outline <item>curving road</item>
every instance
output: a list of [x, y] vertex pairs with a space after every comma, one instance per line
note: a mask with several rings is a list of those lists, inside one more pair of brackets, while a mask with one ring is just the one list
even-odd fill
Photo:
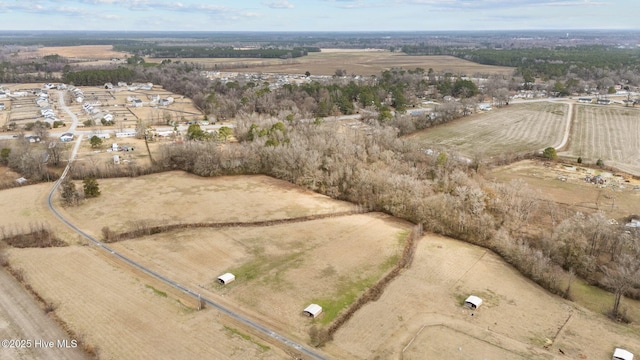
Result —
[[82, 137], [78, 137], [72, 154], [68, 164], [59, 180], [53, 186], [47, 198], [47, 203], [48, 207], [59, 220], [67, 225], [74, 231], [100, 248], [110, 253], [117, 258], [159, 280], [170, 286], [175, 288], [193, 297], [214, 308], [232, 318], [268, 336], [273, 338], [298, 353], [305, 355], [310, 358], [320, 360], [329, 359], [312, 350], [283, 336], [252, 320], [232, 311], [210, 299], [203, 297], [198, 293], [154, 271], [123, 255], [81, 230], [59, 213], [53, 205], [52, 200], [55, 193], [69, 170], [82, 139]]

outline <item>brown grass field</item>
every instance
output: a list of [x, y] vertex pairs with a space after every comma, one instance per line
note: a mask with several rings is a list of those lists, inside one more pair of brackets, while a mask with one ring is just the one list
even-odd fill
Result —
[[[431, 68], [437, 72], [450, 72], [456, 74], [471, 76], [475, 74], [495, 74], [512, 75], [514, 68], [478, 64], [450, 56], [411, 56], [400, 53], [393, 53], [386, 51], [354, 50], [345, 50], [323, 49], [318, 53], [311, 53], [307, 56], [299, 58], [282, 60], [278, 59], [243, 59], [239, 58], [183, 59], [174, 59], [202, 64], [208, 68], [213, 68], [216, 64], [224, 67], [224, 71], [273, 73], [292, 74], [303, 74], [307, 71], [314, 75], [334, 75], [337, 69], [347, 70], [347, 75], [378, 76], [384, 71], [393, 68], [403, 68], [407, 70], [412, 70], [419, 67], [427, 70]], [[149, 62], [159, 62], [163, 59], [144, 59]]]
[[37, 56], [58, 55], [72, 59], [104, 60], [114, 58], [125, 58], [129, 53], [114, 51], [112, 45], [82, 45], [80, 46], [70, 46], [48, 47], [42, 47], [37, 50]]
[[559, 154], [573, 158], [582, 157], [584, 161], [594, 163], [601, 158], [607, 166], [611, 166], [635, 175], [640, 175], [640, 109], [616, 106], [577, 105], [569, 147], [566, 151]]
[[[380, 299], [364, 307], [337, 333], [331, 346], [347, 349], [353, 358], [381, 358], [424, 359], [437, 358], [466, 359], [553, 359], [560, 355], [559, 348], [571, 359], [608, 359], [614, 347], [624, 345], [631, 349], [640, 347], [639, 329], [618, 325], [577, 305], [550, 294], [521, 276], [517, 271], [503, 262], [499, 257], [485, 249], [447, 238], [427, 235], [420, 240], [412, 267], [401, 274], [386, 290]], [[463, 307], [462, 302], [471, 293], [485, 299], [482, 305], [476, 312]], [[547, 338], [554, 343], [547, 351], [543, 347]]]
[[483, 157], [489, 157], [507, 153], [514, 153], [539, 150], [548, 146], [556, 146], [561, 143], [567, 121], [566, 116], [568, 105], [548, 102], [533, 102], [529, 103], [514, 104], [482, 113], [476, 114], [412, 134], [409, 138], [422, 144], [426, 147], [433, 146], [441, 146], [458, 152], [469, 157], [476, 155]]
[[[449, 56], [409, 56], [404, 54], [378, 50], [359, 50], [323, 49], [318, 53], [311, 53], [307, 56], [294, 59], [258, 59], [236, 58], [181, 58], [172, 60], [191, 62], [202, 64], [209, 68], [213, 69], [215, 65], [224, 65], [226, 71], [251, 72], [303, 74], [308, 71], [315, 75], [334, 75], [336, 69], [345, 69], [349, 75], [360, 75], [364, 76], [379, 75], [383, 71], [396, 67], [400, 67], [408, 70], [419, 67], [426, 70], [430, 68], [437, 72], [448, 72], [470, 76], [476, 74], [495, 74], [512, 75], [514, 68], [482, 65]], [[42, 56], [56, 54], [72, 59], [83, 60], [94, 60], [95, 65], [102, 65], [107, 64], [106, 60], [113, 58], [124, 58], [129, 54], [113, 51], [111, 45], [92, 45], [88, 46], [58, 47], [45, 47], [38, 49], [37, 53], [28, 56]], [[158, 63], [164, 59], [146, 58], [145, 61]]]
[[[455, 240], [426, 234], [419, 242], [413, 265], [388, 285], [382, 297], [359, 310], [323, 349], [330, 357], [345, 359], [399, 358], [414, 359], [449, 357], [455, 359], [483, 358], [553, 359], [561, 348], [569, 358], [607, 358], [617, 345], [639, 353], [640, 339], [638, 325], [621, 326], [598, 314], [550, 294], [528, 280], [489, 251]], [[203, 229], [183, 230], [114, 243], [113, 247], [168, 277], [195, 289], [304, 343], [313, 321], [300, 315], [301, 308], [311, 301], [326, 301], [327, 311], [337, 299], [384, 272], [401, 249], [401, 238], [410, 225], [381, 214], [359, 214], [305, 222], [253, 228]], [[7, 250], [11, 266], [23, 270], [26, 281], [47, 301], [57, 305], [55, 313], [89, 344], [98, 348], [101, 358], [263, 358], [267, 359], [288, 358], [277, 346], [210, 309], [193, 311], [193, 301], [92, 247], [82, 246], [76, 235], [60, 232], [72, 246], [61, 248]], [[352, 204], [336, 201], [265, 176], [202, 178], [177, 171], [135, 178], [100, 180], [102, 195], [63, 213], [81, 228], [99, 237], [102, 225], [122, 230], [141, 222], [253, 221], [339, 212], [355, 208]], [[28, 223], [33, 219], [44, 219], [61, 229], [48, 213], [43, 202], [51, 183], [1, 191], [0, 201], [16, 204], [2, 208], [3, 224]], [[460, 305], [468, 294], [480, 295], [486, 302], [474, 313]], [[215, 278], [224, 271], [236, 272], [238, 280], [225, 287], [215, 284]], [[547, 338], [555, 341], [549, 350], [542, 348]], [[623, 306], [637, 306], [625, 298]], [[314, 321], [322, 326], [324, 316]]]

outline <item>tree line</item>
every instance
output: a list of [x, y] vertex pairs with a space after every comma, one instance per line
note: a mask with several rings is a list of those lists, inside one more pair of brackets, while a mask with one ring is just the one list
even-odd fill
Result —
[[182, 46], [160, 45], [145, 43], [139, 44], [122, 44], [114, 45], [114, 50], [118, 51], [127, 52], [140, 56], [147, 56], [157, 58], [295, 58], [305, 56], [310, 52], [319, 52], [321, 49], [314, 47], [295, 47], [289, 48], [269, 47], [265, 47], [254, 49], [240, 49], [229, 46], [218, 47], [202, 46]]
[[587, 45], [571, 47], [567, 46], [510, 49], [480, 48], [474, 49], [423, 45], [403, 46], [402, 51], [410, 55], [450, 55], [481, 64], [512, 67], [517, 69], [517, 74], [531, 76], [544, 79], [554, 79], [566, 77], [572, 72], [581, 74], [580, 78], [590, 80], [600, 71], [638, 71], [640, 67], [640, 50], [633, 48], [623, 48], [611, 46]]

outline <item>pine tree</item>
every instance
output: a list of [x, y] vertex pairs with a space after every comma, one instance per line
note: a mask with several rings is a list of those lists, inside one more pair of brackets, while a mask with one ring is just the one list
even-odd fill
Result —
[[88, 177], [90, 178], [86, 178], [83, 182], [84, 186], [84, 193], [86, 198], [98, 197], [100, 194], [99, 185], [96, 179], [92, 177]]

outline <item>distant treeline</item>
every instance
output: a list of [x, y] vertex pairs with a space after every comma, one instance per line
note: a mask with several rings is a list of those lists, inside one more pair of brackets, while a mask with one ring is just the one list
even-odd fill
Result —
[[295, 58], [305, 56], [310, 52], [319, 52], [321, 48], [313, 47], [295, 47], [290, 49], [274, 48], [242, 49], [237, 49], [233, 47], [216, 47], [194, 46], [164, 46], [152, 44], [142, 44], [128, 45], [120, 44], [114, 46], [114, 50], [132, 53], [139, 56], [147, 56], [157, 58]]
[[115, 69], [96, 69], [67, 72], [63, 74], [63, 82], [79, 86], [99, 86], [109, 82], [116, 83], [120, 81], [127, 82], [131, 82], [134, 80], [136, 73], [134, 70], [122, 67]]
[[448, 47], [419, 45], [402, 47], [402, 51], [410, 55], [450, 55], [481, 64], [512, 67], [517, 68], [517, 73], [521, 75], [529, 75], [546, 79], [566, 76], [570, 71], [581, 73], [581, 78], [589, 78], [589, 73], [593, 73], [597, 69], [615, 70], [626, 69], [640, 69], [640, 49], [622, 48], [595, 45], [587, 46], [545, 48], [491, 49], [463, 49]]

